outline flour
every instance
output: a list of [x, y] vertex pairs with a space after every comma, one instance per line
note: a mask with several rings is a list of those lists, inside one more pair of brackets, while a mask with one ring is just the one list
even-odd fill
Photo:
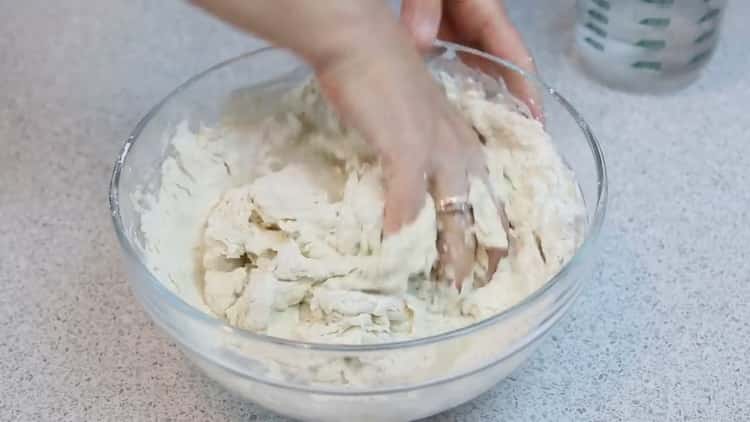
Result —
[[[299, 87], [282, 96], [273, 114], [250, 122], [229, 119], [215, 128], [201, 128], [194, 134], [182, 126], [171, 142], [176, 154], [163, 162], [160, 192], [142, 218], [148, 264], [191, 304], [240, 328], [279, 337], [312, 342], [347, 344], [381, 343], [430, 336], [465, 326], [503, 311], [538, 289], [571, 258], [583, 239], [585, 209], [572, 173], [565, 167], [540, 123], [523, 115], [496, 98], [489, 98], [479, 84], [440, 74], [448, 98], [482, 136], [489, 175], [487, 183], [472, 177], [469, 196], [474, 212], [478, 251], [473, 273], [461, 292], [432, 278], [438, 254], [436, 248], [437, 225], [434, 204], [429, 194], [416, 220], [394, 235], [382, 238], [383, 191], [382, 170], [376, 157], [356, 132], [340, 126], [312, 83]], [[487, 268], [487, 248], [509, 249], [490, 281], [478, 288]], [[504, 227], [494, 206], [504, 203], [509, 225]]]

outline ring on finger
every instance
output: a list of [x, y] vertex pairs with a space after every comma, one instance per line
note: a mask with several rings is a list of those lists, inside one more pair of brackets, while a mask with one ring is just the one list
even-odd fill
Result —
[[467, 196], [451, 196], [449, 197], [443, 198], [437, 201], [436, 205], [436, 209], [438, 213], [443, 214], [456, 214], [460, 213], [463, 214], [470, 213], [472, 210], [471, 204], [469, 202]]

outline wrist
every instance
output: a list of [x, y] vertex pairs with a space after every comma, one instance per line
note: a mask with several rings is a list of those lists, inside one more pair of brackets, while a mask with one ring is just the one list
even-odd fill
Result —
[[388, 16], [381, 16], [377, 13], [368, 19], [366, 16], [352, 17], [343, 22], [334, 30], [325, 32], [306, 48], [302, 48], [297, 51], [311, 66], [318, 74], [326, 72], [333, 68], [340, 67], [355, 63], [363, 63], [370, 60], [387, 59], [403, 48], [401, 28], [387, 10]]

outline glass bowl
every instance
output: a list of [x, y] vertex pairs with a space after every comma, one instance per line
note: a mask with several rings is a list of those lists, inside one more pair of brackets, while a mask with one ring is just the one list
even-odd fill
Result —
[[[566, 163], [575, 172], [587, 210], [585, 239], [574, 257], [541, 288], [504, 312], [466, 327], [427, 338], [374, 345], [340, 345], [307, 343], [271, 337], [235, 328], [198, 307], [184, 294], [177, 294], [171, 282], [159, 278], [144, 256], [144, 235], [139, 228], [142, 206], [132, 199], [141, 193], [159, 191], [161, 162], [170, 154], [169, 140], [183, 121], [192, 127], [215, 124], [221, 118], [226, 101], [247, 88], [273, 94], [310, 76], [309, 68], [287, 51], [267, 47], [220, 63], [184, 82], [145, 115], [128, 138], [116, 160], [111, 181], [109, 200], [115, 229], [122, 247], [132, 289], [152, 319], [180, 346], [184, 354], [211, 378], [241, 396], [278, 413], [303, 420], [409, 420], [425, 417], [453, 407], [480, 395], [522, 364], [564, 314], [591, 275], [592, 256], [605, 212], [607, 193], [607, 177], [601, 149], [588, 126], [567, 100], [539, 80], [507, 62], [470, 48], [438, 41], [435, 54], [428, 60], [432, 66], [451, 72], [461, 60], [489, 75], [512, 73], [527, 78], [544, 94], [546, 127]], [[500, 85], [495, 77], [483, 76], [483, 83]], [[264, 102], [256, 100], [257, 114], [263, 114]], [[343, 384], [338, 371], [347, 371], [348, 384]]]

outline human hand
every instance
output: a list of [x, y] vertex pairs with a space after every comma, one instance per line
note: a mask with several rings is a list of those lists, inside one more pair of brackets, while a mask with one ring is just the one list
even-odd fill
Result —
[[403, 225], [414, 220], [423, 206], [426, 192], [430, 192], [437, 206], [438, 228], [438, 278], [459, 287], [472, 272], [475, 259], [476, 241], [471, 231], [472, 217], [470, 210], [442, 210], [440, 204], [453, 201], [464, 202], [468, 199], [469, 179], [470, 175], [485, 175], [484, 157], [478, 137], [463, 117], [449, 102], [424, 65], [416, 50], [410, 47], [405, 38], [381, 54], [368, 54], [358, 59], [353, 55], [342, 56], [341, 62], [319, 67], [318, 78], [321, 88], [344, 121], [357, 128], [368, 142], [378, 150], [384, 170], [385, 190], [384, 235], [396, 234]]
[[[404, 28], [393, 17], [382, 0], [322, 0], [313, 2], [304, 0], [276, 0], [272, 2], [250, 2], [243, 0], [192, 0], [198, 5], [241, 28], [254, 33], [282, 47], [292, 49], [313, 67], [322, 90], [343, 121], [358, 130], [380, 155], [383, 164], [385, 181], [384, 235], [393, 235], [404, 225], [414, 220], [423, 206], [426, 193], [430, 191], [437, 204], [452, 199], [466, 199], [469, 186], [469, 175], [486, 174], [480, 142], [471, 127], [449, 103], [427, 69]], [[459, 287], [473, 269], [476, 241], [469, 233], [472, 217], [468, 212], [439, 212], [438, 250], [440, 254], [439, 274]]]

